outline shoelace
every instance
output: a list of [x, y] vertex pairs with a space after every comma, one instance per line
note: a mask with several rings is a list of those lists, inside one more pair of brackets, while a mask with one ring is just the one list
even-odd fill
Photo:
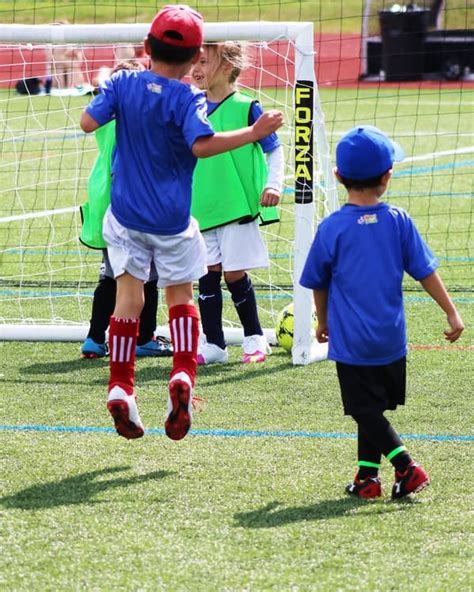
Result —
[[196, 396], [192, 396], [191, 404], [194, 412], [198, 413], [202, 412], [206, 405], [208, 401], [204, 398]]

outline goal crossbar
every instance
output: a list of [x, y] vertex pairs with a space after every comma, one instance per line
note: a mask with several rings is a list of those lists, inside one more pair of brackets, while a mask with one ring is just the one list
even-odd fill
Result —
[[[132, 24], [116, 23], [108, 24], [46, 25], [4, 24], [0, 27], [0, 43], [58, 44], [91, 43], [97, 44], [106, 43], [134, 43], [141, 42], [148, 33], [150, 25], [141, 23]], [[301, 36], [308, 37], [311, 41], [310, 46], [312, 47], [313, 24], [309, 22], [289, 22], [285, 23], [265, 21], [247, 22], [204, 23], [204, 34], [205, 40], [211, 42], [234, 39], [243, 40], [273, 40], [278, 38], [296, 40]]]

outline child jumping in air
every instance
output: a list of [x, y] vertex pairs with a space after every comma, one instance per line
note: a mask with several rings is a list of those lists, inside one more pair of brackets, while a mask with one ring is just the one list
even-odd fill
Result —
[[[222, 324], [223, 300], [221, 285], [222, 272], [244, 331], [242, 362], [263, 362], [269, 349], [259, 320], [255, 292], [246, 270], [269, 267], [268, 253], [259, 230], [259, 224], [277, 222], [278, 216], [275, 206], [279, 203], [283, 179], [284, 162], [283, 149], [276, 134], [272, 133], [256, 142], [226, 153], [198, 162], [193, 179], [192, 215], [197, 219], [207, 247], [207, 274], [199, 280], [199, 305], [204, 336], [199, 347], [198, 364], [226, 363], [229, 359]], [[263, 112], [259, 102], [237, 89], [237, 80], [246, 63], [242, 44], [233, 41], [214, 44], [205, 44], [203, 53], [192, 71], [193, 82], [200, 88], [206, 90], [208, 117], [215, 131], [229, 131], [254, 123]]]
[[364, 498], [378, 498], [382, 491], [378, 472], [383, 454], [396, 469], [391, 498], [397, 499], [419, 491], [429, 484], [429, 477], [424, 468], [414, 461], [384, 413], [405, 403], [407, 342], [402, 291], [404, 271], [420, 283], [446, 314], [449, 327], [444, 333], [447, 340], [454, 343], [465, 327], [436, 270], [438, 262], [420, 235], [409, 215], [402, 209], [379, 201], [389, 185], [394, 161], [403, 160], [403, 150], [379, 130], [371, 126], [359, 126], [349, 131], [339, 142], [336, 151], [336, 176], [349, 193], [347, 203], [320, 223], [300, 280], [302, 286], [313, 289], [318, 321], [316, 336], [319, 342], [328, 342], [328, 358], [335, 361], [345, 414], [351, 415], [358, 425], [358, 473], [346, 489], [347, 493]]
[[203, 20], [199, 13], [185, 5], [167, 5], [162, 8], [154, 19], [144, 43], [151, 60], [151, 69], [147, 71], [121, 71], [112, 76], [82, 114], [80, 123], [83, 131], [90, 132], [116, 118], [116, 152], [114, 160], [110, 207], [104, 218], [103, 233], [117, 284], [116, 303], [109, 330], [110, 356], [110, 375], [107, 407], [114, 420], [117, 432], [125, 438], [140, 438], [145, 432], [139, 416], [134, 387], [135, 349], [140, 316], [143, 306], [143, 285], [148, 279], [152, 260], [158, 273], [158, 286], [165, 288], [173, 350], [173, 362], [168, 389], [168, 407], [165, 422], [165, 432], [172, 440], [179, 440], [187, 434], [192, 422], [192, 393], [196, 379], [199, 318], [193, 299], [192, 283], [206, 273], [206, 249], [196, 221], [190, 216], [192, 175], [197, 158], [204, 158], [257, 141], [275, 131], [284, 123], [282, 113], [275, 111], [266, 112], [252, 125], [232, 132], [216, 133], [207, 119], [204, 93], [180, 81], [199, 59], [203, 40]]

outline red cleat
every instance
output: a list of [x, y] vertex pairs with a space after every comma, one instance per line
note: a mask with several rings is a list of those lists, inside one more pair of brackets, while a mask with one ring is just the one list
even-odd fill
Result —
[[416, 493], [420, 491], [430, 484], [429, 476], [422, 466], [414, 462], [411, 462], [404, 473], [395, 472], [395, 482], [392, 489], [392, 499], [399, 499], [411, 493]]
[[135, 395], [129, 395], [119, 386], [115, 386], [110, 390], [107, 402], [107, 408], [114, 420], [116, 430], [118, 434], [128, 439], [136, 439], [144, 436], [144, 428], [139, 416], [137, 404]]
[[169, 385], [169, 391], [167, 415], [165, 421], [165, 431], [167, 436], [173, 440], [180, 440], [185, 437], [191, 427], [192, 417], [192, 387], [191, 380], [186, 372], [179, 372], [171, 378]]

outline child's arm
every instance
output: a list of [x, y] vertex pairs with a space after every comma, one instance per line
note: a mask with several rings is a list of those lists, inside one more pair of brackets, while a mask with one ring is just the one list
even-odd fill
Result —
[[246, 144], [253, 143], [275, 131], [283, 125], [283, 114], [275, 110], [269, 110], [260, 116], [255, 123], [251, 126], [237, 130], [226, 132], [219, 132], [212, 135], [202, 136], [197, 139], [192, 146], [192, 153], [198, 158], [205, 158], [209, 157], [238, 148]]
[[284, 161], [284, 156], [283, 147], [280, 145], [265, 154], [267, 162], [268, 172], [268, 178], [260, 199], [260, 203], [263, 207], [276, 206], [280, 200], [283, 181]]
[[446, 340], [453, 342], [459, 338], [464, 329], [464, 324], [441, 279], [436, 271], [419, 281], [421, 284], [428, 293], [437, 303], [446, 314], [450, 328], [444, 332]]
[[328, 293], [328, 289], [320, 290], [314, 289], [313, 292], [314, 300], [316, 308], [317, 319], [316, 338], [319, 343], [324, 343], [328, 341], [327, 311]]
[[100, 127], [100, 125], [85, 109], [81, 116], [80, 122], [80, 126], [82, 130], [86, 133], [90, 133], [94, 131]]

